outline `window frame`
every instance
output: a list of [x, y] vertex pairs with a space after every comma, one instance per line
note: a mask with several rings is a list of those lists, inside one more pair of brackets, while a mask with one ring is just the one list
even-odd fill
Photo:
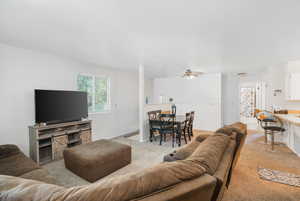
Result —
[[[92, 77], [92, 97], [92, 102], [93, 112], [88, 112], [89, 115], [98, 114], [107, 114], [111, 113], [112, 108], [111, 101], [111, 79], [109, 76], [103, 75], [96, 75], [85, 73], [79, 73], [76, 80], [77, 90], [79, 90], [78, 87], [78, 76], [85, 76]], [[109, 109], [101, 111], [94, 111], [95, 107], [95, 94], [96, 90], [95, 83], [96, 78], [105, 79], [106, 79], [107, 85], [107, 104], [105, 104], [109, 106]]]

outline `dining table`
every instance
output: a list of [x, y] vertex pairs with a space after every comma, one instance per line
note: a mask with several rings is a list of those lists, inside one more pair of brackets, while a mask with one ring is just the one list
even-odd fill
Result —
[[[167, 114], [160, 114], [160, 118], [151, 120], [153, 123], [158, 125], [163, 122], [160, 121], [166, 122], [164, 123], [171, 122], [171, 118], [174, 118], [174, 124], [176, 128], [176, 139], [178, 140], [178, 144], [179, 148], [181, 145], [181, 141], [183, 129], [182, 125], [184, 125], [187, 120], [185, 115], [181, 115]], [[184, 134], [185, 143], [187, 143], [187, 140]], [[173, 119], [172, 120], [173, 122]]]

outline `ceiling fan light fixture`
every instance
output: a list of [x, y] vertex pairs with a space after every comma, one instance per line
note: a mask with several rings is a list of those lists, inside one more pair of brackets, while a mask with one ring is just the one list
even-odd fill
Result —
[[182, 77], [188, 79], [192, 79], [199, 76], [201, 74], [203, 74], [203, 72], [196, 72], [192, 71], [189, 69], [187, 69], [183, 75]]
[[240, 77], [244, 77], [248, 75], [248, 74], [244, 72], [241, 72], [236, 74]]
[[184, 75], [183, 77], [187, 79], [192, 79], [196, 77], [197, 76], [191, 75]]

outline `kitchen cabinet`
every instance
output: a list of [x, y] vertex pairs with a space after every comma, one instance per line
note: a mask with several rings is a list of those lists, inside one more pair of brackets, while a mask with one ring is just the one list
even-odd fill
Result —
[[297, 101], [295, 100], [300, 101], [300, 73], [288, 73], [286, 83], [286, 100]]
[[281, 114], [276, 114], [277, 117], [283, 122], [285, 129], [286, 130], [282, 133], [279, 133], [275, 135], [275, 141], [277, 142], [281, 142], [287, 145], [296, 155], [300, 157], [300, 118], [295, 115], [293, 115], [287, 114], [289, 115]]

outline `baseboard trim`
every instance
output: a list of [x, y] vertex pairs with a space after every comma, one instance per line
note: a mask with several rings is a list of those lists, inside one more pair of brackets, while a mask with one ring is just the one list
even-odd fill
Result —
[[131, 132], [120, 135], [112, 138], [113, 139], [120, 137], [130, 137], [135, 135], [139, 133], [139, 130], [138, 130]]

